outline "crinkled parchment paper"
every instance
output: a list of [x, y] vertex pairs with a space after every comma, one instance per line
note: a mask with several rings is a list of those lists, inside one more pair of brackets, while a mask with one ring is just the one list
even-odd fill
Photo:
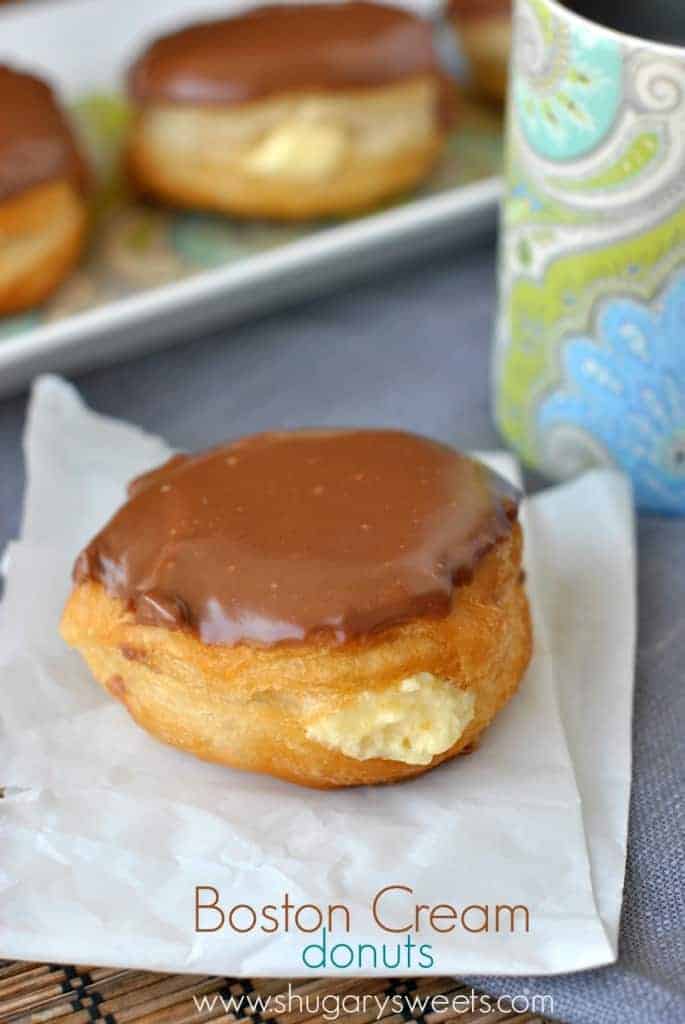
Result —
[[[223, 905], [279, 903], [286, 891], [293, 903], [347, 904], [353, 931], [328, 938], [332, 942], [390, 944], [405, 937], [382, 933], [371, 920], [370, 901], [382, 886], [399, 883], [415, 890], [408, 903], [523, 904], [530, 909], [530, 932], [425, 932], [415, 938], [432, 946], [435, 973], [553, 973], [601, 965], [614, 959], [623, 877], [630, 768], [630, 730], [635, 610], [632, 517], [628, 487], [620, 476], [602, 470], [528, 500], [526, 512], [528, 588], [535, 617], [535, 658], [518, 694], [490, 728], [477, 752], [403, 785], [321, 793], [203, 763], [151, 739], [90, 678], [78, 655], [66, 648], [56, 631], [77, 550], [122, 501], [126, 480], [166, 458], [169, 450], [160, 440], [87, 410], [73, 388], [56, 378], [41, 378], [34, 388], [25, 440], [28, 482], [22, 538], [10, 547], [0, 625], [0, 781], [7, 792], [0, 804], [0, 955], [13, 958], [95, 963], [162, 970], [250, 975], [303, 975], [302, 948], [315, 938], [304, 935], [194, 931], [194, 886], [211, 884], [220, 890]], [[508, 455], [487, 457], [502, 472], [516, 478], [517, 468]], [[411, 973], [403, 960], [395, 973]], [[376, 974], [393, 973], [380, 962]]]

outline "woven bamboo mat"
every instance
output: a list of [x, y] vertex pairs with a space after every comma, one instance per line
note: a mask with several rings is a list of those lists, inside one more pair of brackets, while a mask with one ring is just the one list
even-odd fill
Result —
[[[243, 980], [220, 977], [161, 974], [129, 970], [0, 961], [0, 1024], [84, 1024], [101, 1021], [107, 1024], [198, 1024], [213, 1020], [243, 1021], [247, 1024], [330, 1024], [334, 1006], [329, 997], [339, 997], [341, 1013], [335, 1024], [403, 1024], [414, 1021], [418, 1024], [468, 1024], [477, 1020], [495, 1024], [510, 1021], [519, 1024], [554, 1024], [550, 1020], [533, 1014], [507, 1012], [502, 1010], [463, 1012], [463, 1001], [455, 1008], [433, 1007], [430, 1000], [440, 995], [449, 997], [451, 1004], [455, 996], [469, 997], [474, 990], [450, 978], [389, 979]], [[396, 997], [382, 1016], [377, 1009], [357, 1012], [360, 997], [368, 995], [368, 1006], [380, 1007], [384, 996]], [[220, 998], [243, 997], [244, 1010], [230, 1011], [237, 1003], [225, 1005]], [[258, 997], [272, 997], [274, 1009], [259, 1003]], [[277, 1002], [279, 993], [284, 1001], [290, 992], [290, 1002]], [[379, 996], [379, 1003], [370, 1002], [374, 996]], [[287, 1012], [278, 1012], [286, 1004]]]

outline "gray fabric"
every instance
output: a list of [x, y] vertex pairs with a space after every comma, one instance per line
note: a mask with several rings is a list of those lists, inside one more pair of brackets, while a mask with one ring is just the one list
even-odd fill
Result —
[[[491, 448], [499, 443], [490, 419], [488, 385], [489, 342], [494, 296], [492, 249], [483, 245], [466, 257], [442, 256], [426, 266], [205, 339], [191, 341], [175, 349], [81, 377], [78, 383], [87, 401], [98, 410], [134, 421], [180, 447], [194, 448], [265, 427], [317, 424], [393, 424], [415, 429], [466, 447]], [[483, 989], [512, 995], [522, 991], [554, 994], [556, 1016], [573, 1024], [676, 1024], [685, 1021], [685, 925], [683, 784], [685, 780], [685, 697], [682, 686], [685, 649], [685, 521], [645, 519], [639, 524], [640, 626], [635, 725], [635, 768], [626, 897], [618, 966], [554, 979], [476, 979]], [[0, 547], [17, 532], [22, 484], [20, 443], [25, 398], [0, 403]]]

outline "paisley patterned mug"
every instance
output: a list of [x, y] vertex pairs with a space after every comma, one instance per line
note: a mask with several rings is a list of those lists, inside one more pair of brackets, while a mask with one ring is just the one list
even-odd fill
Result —
[[[588, 1], [516, 0], [509, 100], [506, 184], [499, 257], [500, 302], [494, 356], [494, 405], [499, 428], [528, 464], [555, 478], [568, 477], [594, 464], [615, 464], [631, 476], [638, 507], [648, 511], [685, 515], [685, 47], [655, 40], [685, 39], [685, 4], [680, 0], [630, 0], [622, 5]], [[623, 25], [604, 24], [601, 7], [626, 8]], [[603, 24], [583, 15], [584, 8]]]

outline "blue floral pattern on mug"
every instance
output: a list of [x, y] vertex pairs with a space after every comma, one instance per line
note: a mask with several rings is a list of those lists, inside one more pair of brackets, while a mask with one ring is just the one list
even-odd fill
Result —
[[669, 283], [660, 300], [651, 307], [628, 298], [606, 299], [597, 318], [596, 341], [589, 337], [570, 338], [563, 347], [564, 387], [546, 398], [538, 409], [539, 426], [551, 437], [557, 427], [567, 432], [570, 423], [605, 447], [614, 462], [632, 477], [637, 501], [640, 507], [678, 515], [685, 507], [685, 273], [681, 273]]
[[552, 160], [568, 160], [589, 152], [606, 135], [614, 121], [621, 100], [622, 82], [622, 59], [619, 43], [610, 37], [599, 35], [579, 24], [572, 27], [558, 22], [551, 22], [544, 6], [530, 0], [539, 18], [526, 24], [527, 31], [540, 34], [540, 39], [523, 39], [519, 44], [523, 51], [514, 83], [514, 104], [525, 136], [534, 151]]

